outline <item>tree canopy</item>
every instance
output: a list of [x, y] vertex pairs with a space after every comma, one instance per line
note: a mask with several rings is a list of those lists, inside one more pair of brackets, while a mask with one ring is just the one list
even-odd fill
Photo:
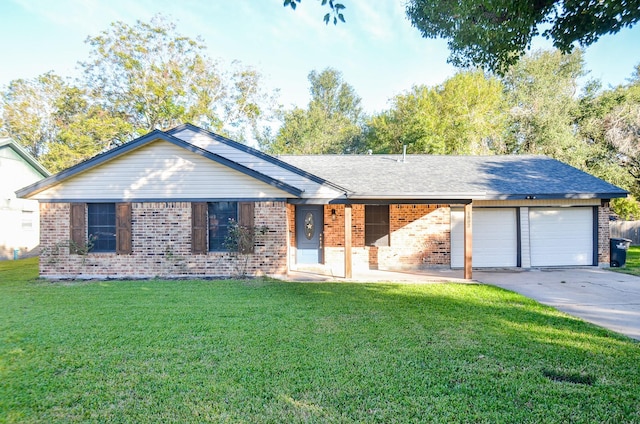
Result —
[[256, 127], [257, 121], [265, 112], [262, 107], [268, 101], [269, 95], [260, 85], [261, 75], [255, 70], [241, 66], [238, 62], [226, 69], [205, 54], [206, 48], [201, 42], [177, 33], [175, 24], [160, 16], [154, 16], [149, 23], [139, 21], [133, 26], [118, 21], [98, 36], [88, 38], [87, 43], [92, 47], [89, 60], [82, 63], [85, 76], [85, 83], [95, 98], [111, 113], [121, 115], [139, 132], [168, 128], [187, 121], [218, 132], [236, 130], [233, 135], [237, 138], [243, 138], [243, 130]]
[[493, 71], [504, 72], [520, 58], [531, 46], [532, 40], [537, 34], [552, 40], [554, 47], [564, 53], [572, 52], [575, 44], [587, 46], [598, 40], [604, 34], [615, 33], [638, 22], [640, 18], [640, 0], [581, 1], [577, 0], [477, 0], [458, 1], [441, 0], [409, 0], [406, 7], [407, 16], [413, 25], [427, 38], [446, 38], [451, 52], [450, 62], [459, 67], [480, 66]]
[[376, 153], [399, 153], [406, 144], [410, 153], [443, 154], [485, 154], [499, 149], [503, 142], [505, 104], [502, 83], [495, 78], [488, 77], [479, 71], [461, 71], [440, 85], [432, 88], [425, 86], [414, 86], [409, 92], [393, 97], [391, 109], [371, 118], [367, 123], [365, 141], [366, 147]]
[[88, 59], [80, 64], [83, 71], [82, 77], [75, 81], [50, 73], [31, 79], [13, 80], [0, 95], [0, 132], [15, 139], [50, 170], [55, 172], [154, 129], [166, 129], [185, 122], [190, 122], [241, 141], [258, 132], [260, 120], [271, 118], [274, 97], [263, 85], [260, 73], [237, 62], [226, 66], [209, 58], [202, 43], [179, 34], [174, 24], [159, 15], [147, 22], [138, 21], [134, 26], [117, 21], [97, 36], [85, 40], [91, 48]]
[[[342, 3], [336, 2], [333, 0], [320, 0], [322, 6], [328, 6], [330, 10], [329, 12], [325, 14], [323, 20], [327, 25], [332, 19], [335, 26], [339, 22], [337, 21], [345, 22], [343, 11], [346, 7]], [[294, 10], [296, 10], [297, 5], [301, 3], [302, 0], [284, 0], [284, 7], [289, 7]]]
[[[462, 1], [440, 0], [408, 0], [405, 5], [407, 18], [426, 38], [443, 38], [447, 40], [450, 52], [449, 62], [458, 67], [464, 68], [477, 66], [502, 74], [530, 49], [533, 38], [539, 35], [551, 40], [554, 47], [564, 53], [571, 53], [576, 45], [585, 47], [595, 42], [603, 35], [616, 33], [626, 27], [631, 27], [640, 20], [640, 0], [617, 0], [595, 1], [567, 0], [468, 0]], [[331, 11], [324, 15], [325, 23], [345, 22], [343, 12], [345, 6], [332, 0], [319, 0], [323, 6], [328, 6]], [[294, 9], [302, 0], [284, 0], [284, 6]]]
[[40, 159], [47, 149], [46, 145], [48, 141], [56, 137], [57, 131], [54, 116], [57, 101], [67, 86], [66, 82], [59, 76], [50, 72], [33, 79], [19, 79], [11, 81], [0, 97], [2, 108], [2, 132], [6, 135], [11, 137], [19, 143], [36, 159]]
[[261, 140], [261, 146], [265, 151], [275, 154], [312, 154], [353, 152], [361, 132], [362, 109], [360, 105], [361, 100], [351, 85], [344, 81], [340, 72], [331, 68], [327, 68], [321, 72], [311, 71], [308, 76], [311, 96], [307, 109], [297, 108], [284, 113], [283, 124], [274, 138], [267, 137]]
[[573, 124], [578, 105], [578, 79], [586, 74], [581, 50], [577, 50], [571, 54], [563, 54], [557, 51], [538, 51], [524, 57], [502, 77], [510, 106], [508, 116], [509, 128], [507, 153], [515, 153], [544, 154], [580, 167], [580, 162], [585, 160], [585, 152], [580, 151], [583, 144], [577, 142]]

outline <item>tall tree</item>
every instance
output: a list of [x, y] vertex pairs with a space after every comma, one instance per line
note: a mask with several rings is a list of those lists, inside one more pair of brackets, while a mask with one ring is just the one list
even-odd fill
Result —
[[296, 154], [347, 153], [354, 151], [361, 131], [362, 109], [360, 105], [361, 100], [351, 85], [343, 81], [342, 74], [335, 69], [327, 68], [321, 72], [311, 71], [308, 77], [310, 84], [311, 99], [306, 109], [296, 108], [283, 114], [283, 124], [275, 137], [262, 139], [261, 148], [269, 153]]
[[411, 153], [442, 154], [482, 154], [503, 151], [504, 115], [504, 102], [503, 87], [499, 80], [487, 76], [480, 71], [461, 71], [437, 87], [415, 86], [409, 93], [398, 95], [393, 99], [391, 109], [371, 118], [367, 125], [365, 141], [367, 148], [377, 153], [399, 153], [406, 144]]
[[574, 122], [577, 111], [578, 78], [585, 74], [582, 52], [578, 50], [569, 55], [565, 55], [557, 51], [538, 51], [524, 57], [502, 79], [507, 91], [510, 109], [509, 114], [509, 136], [507, 153], [515, 153], [544, 154], [582, 168], [587, 156], [584, 144], [577, 139]]
[[600, 154], [592, 154], [590, 158], [590, 171], [599, 176], [632, 192], [636, 198], [640, 198], [640, 79], [633, 77], [628, 84], [598, 92], [597, 87], [593, 88], [580, 100], [580, 112], [577, 119], [577, 126], [580, 136]]
[[7, 89], [2, 95], [2, 132], [18, 141], [24, 147], [48, 169], [53, 172], [62, 170], [111, 147], [113, 143], [126, 141], [133, 130], [124, 119], [110, 114], [98, 104], [91, 102], [85, 90], [75, 86], [52, 73], [47, 73], [30, 80], [15, 80], [10, 83]]
[[63, 92], [69, 85], [59, 76], [50, 72], [31, 79], [20, 79], [11, 81], [1, 97], [3, 133], [20, 143], [34, 158], [39, 159], [48, 151], [49, 144], [56, 138], [59, 130], [55, 122], [54, 116], [57, 106], [57, 102]]
[[56, 102], [56, 108], [53, 117], [58, 129], [56, 138], [50, 142], [46, 154], [42, 157], [42, 162], [51, 172], [57, 172], [74, 165], [79, 162], [111, 148], [128, 140], [133, 130], [131, 125], [123, 117], [110, 113], [100, 105], [91, 101], [85, 90], [77, 87], [70, 86], [65, 88]]
[[82, 63], [87, 86], [93, 95], [111, 114], [124, 117], [138, 134], [155, 129], [165, 129], [187, 121], [211, 130], [233, 132], [234, 136], [243, 135], [244, 131], [256, 127], [269, 94], [262, 88], [259, 73], [236, 62], [227, 71], [205, 55], [205, 47], [201, 42], [177, 33], [175, 24], [160, 16], [156, 16], [148, 23], [139, 21], [133, 26], [118, 21], [98, 36], [88, 38], [87, 42], [91, 48], [89, 60]]
[[531, 46], [532, 38], [540, 34], [553, 41], [553, 46], [565, 53], [570, 53], [576, 44], [588, 46], [604, 34], [615, 33], [625, 27], [632, 26], [640, 20], [640, 0], [581, 1], [577, 0], [477, 0], [460, 1], [439, 0], [409, 0], [406, 7], [407, 17], [425, 38], [446, 38], [451, 51], [450, 62], [457, 66], [481, 66], [486, 69], [502, 72], [515, 63]]

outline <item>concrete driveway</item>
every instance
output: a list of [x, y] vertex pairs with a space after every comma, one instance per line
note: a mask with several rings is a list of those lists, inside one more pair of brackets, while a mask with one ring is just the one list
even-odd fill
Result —
[[631, 276], [593, 267], [595, 268], [577, 268], [488, 271], [474, 270], [473, 277], [480, 282], [493, 285], [516, 292], [584, 320], [640, 340], [640, 277]]

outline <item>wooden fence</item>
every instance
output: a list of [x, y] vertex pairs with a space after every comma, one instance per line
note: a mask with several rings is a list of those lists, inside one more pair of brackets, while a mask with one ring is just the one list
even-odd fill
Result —
[[632, 221], [624, 221], [620, 220], [618, 221], [610, 221], [610, 228], [611, 238], [624, 238], [632, 240], [631, 245], [640, 245], [640, 220]]

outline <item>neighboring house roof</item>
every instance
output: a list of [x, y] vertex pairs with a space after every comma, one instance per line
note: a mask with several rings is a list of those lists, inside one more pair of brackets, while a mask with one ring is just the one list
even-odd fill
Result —
[[350, 199], [383, 198], [457, 198], [466, 197], [485, 200], [500, 199], [514, 199], [611, 198], [626, 197], [626, 191], [559, 161], [543, 156], [521, 155], [497, 156], [464, 156], [408, 155], [403, 163], [401, 155], [284, 155], [279, 158], [346, 188]]
[[420, 200], [431, 201], [444, 200], [541, 199], [607, 199], [627, 196], [627, 192], [602, 180], [555, 160], [541, 156], [454, 156], [408, 155], [403, 162], [401, 155], [319, 155], [274, 157], [247, 146], [189, 124], [185, 124], [165, 132], [157, 130], [61, 172], [17, 191], [18, 197], [30, 197], [80, 174], [156, 141], [163, 140], [280, 189], [295, 199], [306, 201], [356, 202], [368, 199], [393, 200]]
[[47, 177], [51, 175], [49, 171], [43, 166], [30, 154], [19, 144], [14, 140], [10, 138], [0, 138], [0, 149], [5, 147], [13, 149], [17, 154], [37, 172], [43, 177]]

